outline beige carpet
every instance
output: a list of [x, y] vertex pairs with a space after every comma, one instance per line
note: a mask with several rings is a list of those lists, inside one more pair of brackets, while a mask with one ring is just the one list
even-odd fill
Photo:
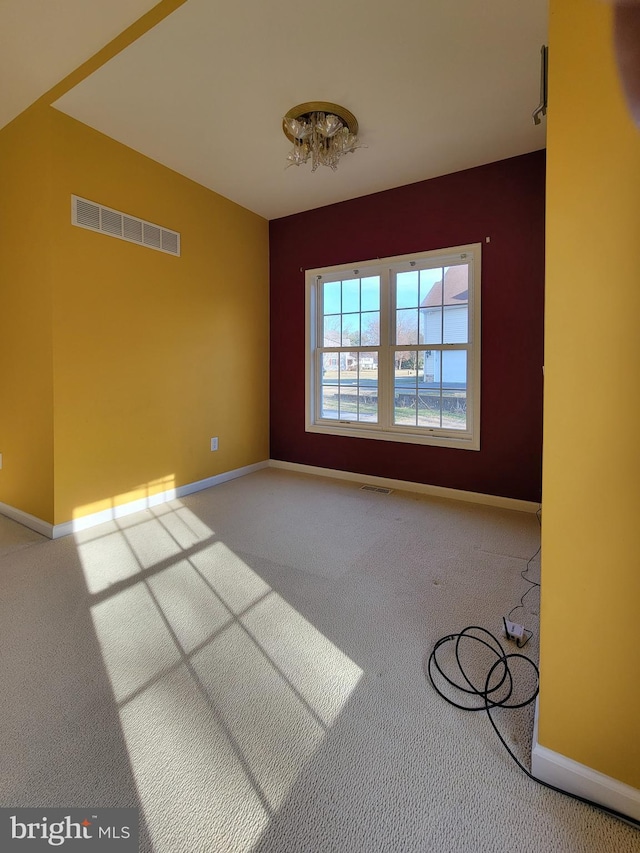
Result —
[[[483, 714], [465, 714], [446, 705], [423, 675], [424, 662], [437, 638], [475, 623], [498, 633], [502, 619], [527, 588], [519, 574], [540, 543], [536, 516], [395, 492], [388, 496], [359, 490], [357, 485], [267, 469], [201, 493], [52, 543], [0, 517], [0, 646], [2, 674], [0, 701], [0, 804], [10, 806], [141, 806], [141, 850], [161, 853], [361, 853], [444, 851], [640, 851], [640, 833], [623, 823], [530, 782], [506, 755]], [[523, 761], [529, 762], [533, 707], [513, 713], [495, 712], [505, 737]], [[537, 632], [537, 591], [514, 616]], [[526, 649], [537, 656], [537, 635]]]

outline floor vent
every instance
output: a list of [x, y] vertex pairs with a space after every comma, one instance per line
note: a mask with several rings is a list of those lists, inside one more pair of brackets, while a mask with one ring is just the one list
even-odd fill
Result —
[[392, 494], [393, 490], [388, 488], [378, 487], [371, 485], [361, 485], [360, 490], [375, 492], [388, 495], [388, 494]]
[[112, 236], [176, 256], [180, 256], [180, 237], [179, 233], [79, 197], [72, 195], [72, 224], [84, 228]]

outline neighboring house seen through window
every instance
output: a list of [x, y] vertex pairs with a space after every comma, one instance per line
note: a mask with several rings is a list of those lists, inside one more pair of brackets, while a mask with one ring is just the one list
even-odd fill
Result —
[[307, 322], [307, 431], [479, 450], [480, 360], [480, 243], [454, 248], [308, 271], [306, 275]]

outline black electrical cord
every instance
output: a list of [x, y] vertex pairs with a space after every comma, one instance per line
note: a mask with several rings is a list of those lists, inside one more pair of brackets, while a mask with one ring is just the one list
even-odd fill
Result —
[[530, 584], [530, 585], [521, 598], [520, 603], [512, 608], [507, 617], [510, 620], [513, 613], [516, 609], [524, 608], [524, 600], [527, 596], [534, 588], [540, 588], [540, 583], [532, 580], [524, 576], [528, 573], [531, 562], [537, 557], [541, 550], [541, 545], [532, 557], [528, 561], [526, 567], [521, 572], [521, 576], [526, 583]]
[[[532, 703], [538, 694], [539, 672], [537, 666], [530, 658], [518, 653], [506, 653], [499, 640], [487, 630], [479, 626], [468, 626], [458, 633], [444, 636], [437, 641], [428, 659], [427, 673], [433, 687], [440, 696], [452, 706], [466, 711], [485, 711], [497, 736], [515, 763], [530, 779], [549, 789], [596, 808], [640, 830], [640, 821], [611, 808], [564, 790], [537, 778], [519, 761], [502, 736], [491, 714], [492, 708], [517, 709]], [[473, 683], [460, 660], [461, 642], [471, 641], [487, 648], [495, 655], [495, 660], [487, 672], [483, 686]], [[510, 666], [517, 659], [525, 662], [535, 675], [535, 689], [521, 701], [510, 700], [514, 692], [515, 682]], [[464, 684], [446, 674], [438, 658], [438, 652], [450, 643], [456, 643], [454, 648], [456, 664]], [[471, 697], [478, 697], [483, 703], [474, 705], [461, 704], [451, 698], [434, 682], [434, 671], [452, 687]], [[469, 632], [478, 632], [488, 639]]]
[[[520, 573], [523, 580], [530, 585], [520, 599], [520, 603], [512, 608], [507, 615], [506, 620], [512, 621], [512, 614], [519, 609], [524, 609], [524, 601], [528, 594], [535, 588], [539, 588], [541, 583], [534, 581], [525, 576], [528, 574], [530, 566], [533, 561], [541, 552], [541, 544], [536, 551], [528, 561], [525, 568]], [[523, 642], [517, 641], [518, 648], [523, 648], [533, 636], [533, 631], [523, 628], [528, 636]], [[539, 524], [541, 527], [541, 506], [536, 512], [536, 516]], [[507, 628], [505, 620], [505, 632], [508, 636]]]

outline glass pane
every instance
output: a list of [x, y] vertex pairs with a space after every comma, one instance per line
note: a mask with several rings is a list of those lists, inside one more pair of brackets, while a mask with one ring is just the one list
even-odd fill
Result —
[[380, 279], [378, 275], [361, 279], [361, 311], [378, 311], [380, 307]]
[[360, 309], [360, 279], [355, 279], [357, 280], [342, 281], [342, 312], [358, 312]]
[[395, 363], [394, 372], [394, 423], [416, 426], [416, 404], [418, 380], [418, 372], [416, 368], [419, 354], [415, 351], [401, 351], [397, 350], [394, 354]]
[[442, 325], [443, 321], [442, 308], [443, 288], [442, 284], [443, 270], [439, 269], [421, 271], [421, 292], [426, 289], [426, 295], [421, 299], [420, 322], [419, 334], [421, 342], [428, 343], [442, 343]]
[[442, 427], [448, 429], [458, 429], [463, 430], [467, 429], [467, 406], [466, 391], [460, 391], [452, 392], [443, 390], [442, 403]]
[[368, 423], [378, 423], [378, 401], [377, 392], [374, 394], [368, 389], [359, 388], [359, 400], [358, 421]]
[[328, 315], [323, 318], [324, 322], [323, 335], [323, 347], [333, 347], [341, 345], [341, 319], [340, 315]]
[[417, 425], [424, 427], [439, 428], [441, 425], [441, 399], [439, 389], [422, 386], [419, 390], [417, 406]]
[[331, 282], [323, 284], [323, 314], [334, 314], [339, 313], [341, 309], [340, 296], [341, 283], [339, 282]]
[[426, 292], [421, 301], [421, 307], [437, 307], [442, 305], [443, 293], [442, 283], [443, 275], [443, 270], [439, 268], [434, 270], [423, 271]]
[[422, 353], [423, 359], [422, 377], [421, 381], [423, 385], [428, 386], [433, 385], [437, 382], [439, 385], [440, 369], [440, 351], [428, 350]]
[[422, 353], [423, 361], [419, 374], [417, 404], [417, 426], [440, 428], [442, 408], [441, 403], [441, 384], [442, 352], [438, 350], [429, 350]]
[[467, 264], [459, 264], [457, 265], [444, 268], [445, 296], [445, 304], [455, 303], [458, 304], [468, 303], [469, 269]]
[[467, 355], [465, 351], [454, 350], [442, 352], [442, 427], [450, 429], [467, 429], [466, 409], [467, 389]]
[[416, 271], [404, 272], [398, 274], [396, 278], [396, 308], [403, 308], [416, 307], [420, 304], [418, 299], [419, 291], [419, 274], [417, 270]]
[[467, 381], [467, 355], [465, 351], [461, 350], [450, 350], [442, 353], [442, 384], [443, 388], [454, 389], [466, 389]]
[[353, 420], [358, 419], [353, 415], [357, 415], [358, 407], [358, 353], [348, 352], [341, 352], [340, 357], [339, 413], [340, 419]]
[[[433, 368], [433, 379], [431, 384], [433, 384], [439, 389], [441, 385], [442, 375], [442, 351], [436, 350], [432, 352], [432, 361], [431, 365]], [[426, 361], [425, 366], [426, 368]]]
[[[378, 346], [380, 342], [380, 276], [371, 276], [364, 279], [352, 279], [336, 282], [328, 282], [323, 285], [325, 302], [323, 310], [323, 338], [322, 345], [326, 347], [357, 346]], [[361, 305], [361, 293], [363, 302]]]
[[378, 419], [378, 352], [350, 352], [343, 349], [341, 352], [322, 353], [321, 406], [320, 417], [339, 420], [376, 423]]
[[347, 314], [342, 316], [342, 344], [350, 344], [356, 346], [360, 346], [360, 330], [359, 326], [360, 322], [360, 314]]
[[361, 345], [366, 346], [366, 345], [375, 346], [379, 345], [380, 341], [380, 312], [368, 312], [361, 315]]
[[448, 343], [459, 343], [468, 341], [468, 264], [445, 268], [444, 287], [444, 335], [443, 342]]
[[359, 357], [358, 418], [359, 422], [377, 422], [378, 418], [378, 353], [360, 352]]
[[321, 418], [338, 418], [338, 392], [340, 353], [324, 353], [322, 356], [322, 384], [321, 407]]
[[428, 269], [420, 271], [420, 303], [421, 307], [431, 292], [435, 283], [440, 285], [434, 293], [432, 298], [437, 304], [441, 304], [442, 294], [441, 284], [444, 273], [442, 268], [438, 268]]
[[345, 391], [341, 383], [340, 389], [339, 412], [339, 416], [341, 420], [357, 420], [358, 403], [357, 388], [348, 387]]
[[359, 359], [360, 385], [370, 385], [373, 380], [377, 387], [378, 367], [378, 352], [359, 352]]
[[420, 311], [416, 308], [404, 309], [396, 311], [396, 344], [413, 344], [420, 343], [419, 336], [418, 319]]

